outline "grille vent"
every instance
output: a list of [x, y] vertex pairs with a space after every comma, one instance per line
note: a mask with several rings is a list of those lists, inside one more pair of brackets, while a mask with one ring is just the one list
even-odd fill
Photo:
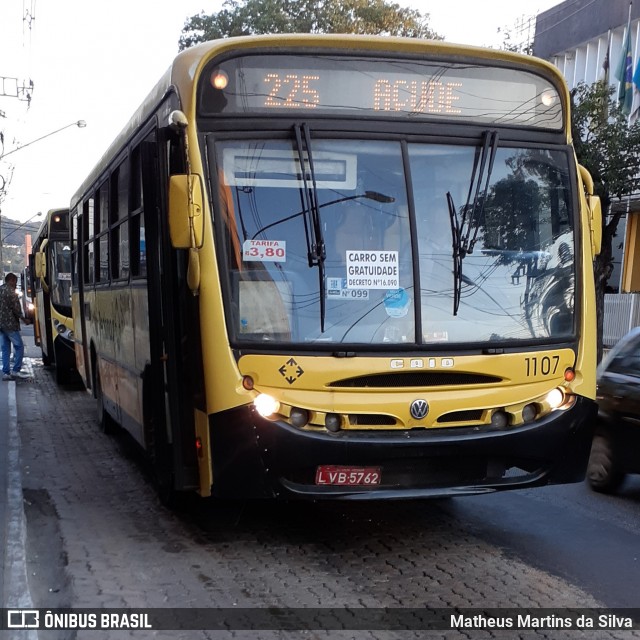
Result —
[[384, 425], [392, 426], [396, 425], [396, 421], [394, 417], [386, 415], [380, 414], [373, 415], [369, 414], [349, 414], [348, 417], [350, 425], [355, 426], [367, 425], [372, 426], [386, 426]]
[[423, 372], [388, 373], [373, 375], [367, 375], [335, 381], [329, 384], [329, 387], [338, 388], [386, 388], [409, 387], [429, 387], [448, 386], [493, 384], [501, 382], [502, 378], [496, 376], [461, 372]]
[[477, 421], [481, 419], [483, 414], [483, 410], [464, 410], [460, 411], [452, 412], [439, 416], [437, 420], [438, 423], [462, 422], [469, 421]]

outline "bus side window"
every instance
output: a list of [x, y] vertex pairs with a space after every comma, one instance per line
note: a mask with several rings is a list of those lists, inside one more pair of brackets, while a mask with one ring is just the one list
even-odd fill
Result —
[[98, 206], [96, 214], [96, 233], [100, 234], [97, 239], [95, 250], [97, 251], [96, 260], [96, 281], [105, 282], [109, 282], [110, 277], [109, 270], [109, 184], [106, 180], [101, 186], [99, 190]]
[[82, 261], [84, 269], [82, 276], [84, 283], [89, 284], [94, 281], [95, 260], [94, 243], [94, 206], [95, 198], [92, 196], [83, 202], [83, 213], [82, 236], [79, 240], [80, 245], [78, 249], [83, 251], [83, 259]]
[[146, 277], [147, 273], [144, 202], [142, 182], [142, 168], [140, 147], [136, 147], [131, 153], [130, 178], [130, 207], [131, 211], [130, 230], [131, 272], [133, 277]]
[[129, 245], [129, 161], [126, 157], [111, 174], [111, 236], [110, 240], [111, 248], [111, 275], [114, 280], [128, 280], [130, 270]]

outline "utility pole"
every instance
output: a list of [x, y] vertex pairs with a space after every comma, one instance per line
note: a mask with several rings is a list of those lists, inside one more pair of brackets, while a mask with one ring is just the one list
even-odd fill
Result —
[[[25, 81], [19, 82], [17, 78], [4, 76], [0, 76], [0, 97], [11, 97], [26, 102], [29, 107], [31, 101], [34, 85], [32, 79], [27, 84]], [[3, 243], [0, 239], [0, 269], [2, 269], [2, 275], [4, 275], [3, 253], [2, 249]], [[0, 176], [2, 183], [0, 187], [0, 205], [3, 198], [5, 187], [5, 182], [4, 177]], [[4, 148], [4, 134], [0, 131], [0, 141]], [[2, 215], [0, 210], [0, 236], [2, 229]], [[6, 117], [5, 113], [0, 110], [0, 117]], [[0, 159], [2, 156], [2, 152], [0, 152]]]
[[[0, 97], [14, 98], [27, 103], [27, 108], [29, 108], [31, 102], [34, 86], [33, 80], [26, 81], [24, 80], [20, 81], [14, 77], [4, 76], [0, 75]], [[31, 36], [33, 23], [35, 20], [34, 9], [35, 11], [35, 0], [32, 0], [30, 8], [26, 8], [23, 2], [23, 39], [25, 32], [25, 25], [30, 37]], [[0, 275], [4, 275], [2, 230], [2, 214], [0, 209]], [[4, 176], [0, 175], [0, 179], [2, 183], [0, 186], [0, 206], [2, 205], [6, 191], [6, 181]], [[4, 150], [4, 131], [0, 129], [0, 159], [5, 155]], [[6, 118], [5, 112], [0, 109], [0, 118]]]

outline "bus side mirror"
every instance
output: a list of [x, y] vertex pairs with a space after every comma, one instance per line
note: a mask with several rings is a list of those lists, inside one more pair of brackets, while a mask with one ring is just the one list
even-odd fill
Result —
[[170, 176], [169, 193], [169, 228], [172, 247], [179, 249], [200, 248], [203, 242], [204, 232], [203, 190], [200, 176], [195, 174], [188, 175], [176, 175]]
[[600, 254], [602, 242], [602, 213], [601, 202], [599, 196], [591, 195], [586, 197], [590, 212], [591, 242], [593, 255], [595, 256]]
[[592, 177], [586, 168], [579, 164], [579, 171], [585, 191], [585, 197], [588, 208], [591, 242], [591, 246], [593, 257], [600, 254], [602, 242], [602, 211], [601, 202], [599, 196], [594, 195], [594, 185]]
[[35, 268], [35, 275], [42, 280], [46, 280], [46, 255], [44, 251], [40, 251], [35, 254], [35, 262], [34, 260]]

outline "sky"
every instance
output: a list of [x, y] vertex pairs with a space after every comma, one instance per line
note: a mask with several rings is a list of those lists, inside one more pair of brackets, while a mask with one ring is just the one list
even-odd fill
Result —
[[[68, 205], [73, 194], [178, 53], [178, 41], [186, 18], [204, 11], [209, 15], [221, 9], [223, 0], [109, 0], [0, 0], [0, 76], [34, 82], [31, 102], [0, 96], [0, 130], [4, 135], [4, 157], [0, 162], [0, 190], [5, 182], [5, 193], [0, 203], [0, 216], [24, 221], [39, 221], [37, 213]], [[560, 0], [395, 0], [400, 4], [430, 15], [430, 27], [449, 41], [482, 46], [499, 46], [504, 39], [499, 30], [512, 29], [536, 13], [558, 4]], [[16, 84], [5, 81], [0, 87], [0, 93], [11, 93]], [[80, 128], [74, 125], [79, 120], [86, 121], [86, 127]]]

